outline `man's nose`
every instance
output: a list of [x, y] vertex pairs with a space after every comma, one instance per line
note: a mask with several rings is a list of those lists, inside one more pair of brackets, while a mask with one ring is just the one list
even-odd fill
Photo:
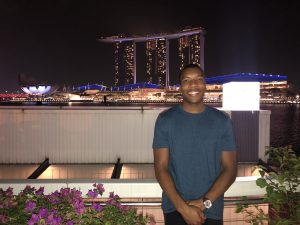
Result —
[[189, 85], [192, 86], [198, 86], [199, 84], [198, 80], [190, 80]]

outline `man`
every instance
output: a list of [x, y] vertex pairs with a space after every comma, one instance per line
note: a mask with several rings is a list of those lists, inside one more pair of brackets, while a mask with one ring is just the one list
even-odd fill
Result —
[[180, 73], [181, 92], [183, 97], [183, 102], [161, 113], [158, 117], [155, 126], [153, 145], [155, 171], [156, 177], [163, 191], [162, 204], [166, 225], [196, 225], [200, 224], [211, 225], [218, 225], [223, 224], [222, 220], [224, 205], [223, 194], [235, 180], [236, 176], [236, 148], [232, 128], [231, 121], [227, 115], [220, 111], [211, 107], [204, 105], [203, 99], [206, 88], [203, 70], [198, 66], [190, 63]]

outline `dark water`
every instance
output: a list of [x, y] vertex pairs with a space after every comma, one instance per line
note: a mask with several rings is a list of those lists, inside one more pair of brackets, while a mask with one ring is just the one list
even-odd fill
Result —
[[[300, 104], [261, 104], [259, 109], [266, 110], [271, 110], [270, 123], [270, 146], [275, 147], [283, 147], [288, 145], [292, 145], [297, 155], [300, 155]], [[210, 106], [217, 107], [221, 107], [221, 104], [209, 104]]]
[[300, 154], [300, 104], [290, 104], [292, 105], [286, 104], [267, 104], [265, 105], [261, 105], [261, 109], [269, 110], [271, 111], [270, 124], [270, 145], [276, 147], [283, 146], [292, 145], [294, 150], [299, 154]]

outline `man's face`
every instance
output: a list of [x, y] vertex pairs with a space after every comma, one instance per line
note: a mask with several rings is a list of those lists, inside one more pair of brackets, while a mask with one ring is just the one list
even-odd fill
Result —
[[183, 97], [183, 101], [190, 104], [194, 104], [203, 103], [203, 98], [206, 88], [205, 82], [204, 75], [198, 68], [187, 68], [181, 75], [181, 85], [180, 89], [182, 93]]

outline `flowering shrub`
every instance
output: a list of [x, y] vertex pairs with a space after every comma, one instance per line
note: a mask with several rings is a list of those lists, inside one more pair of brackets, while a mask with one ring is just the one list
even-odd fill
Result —
[[268, 162], [273, 171], [268, 171], [271, 170], [262, 165], [258, 166], [261, 177], [257, 179], [256, 184], [261, 188], [265, 188], [266, 193], [261, 203], [269, 203], [269, 210], [266, 214], [258, 205], [254, 205], [253, 209], [249, 208], [249, 204], [243, 204], [239, 205], [236, 211], [238, 213], [244, 213], [248, 222], [254, 225], [263, 225], [267, 224], [272, 225], [300, 225], [300, 194], [299, 190], [300, 184], [300, 158], [290, 146], [284, 147], [269, 147], [265, 154], [269, 157]]
[[44, 188], [40, 187], [37, 191], [34, 187], [27, 186], [17, 195], [13, 195], [13, 189], [9, 187], [6, 191], [0, 188], [0, 224], [29, 225], [43, 224], [56, 225], [66, 224], [67, 225], [83, 224], [116, 225], [146, 225], [152, 218], [137, 213], [136, 209], [121, 204], [119, 196], [111, 192], [107, 201], [103, 205], [99, 201], [98, 196], [102, 196], [104, 189], [103, 184], [93, 184], [93, 189], [88, 191], [87, 195], [92, 201], [87, 207], [83, 200], [82, 194], [79, 190], [67, 188], [63, 188], [48, 195], [44, 195]]

